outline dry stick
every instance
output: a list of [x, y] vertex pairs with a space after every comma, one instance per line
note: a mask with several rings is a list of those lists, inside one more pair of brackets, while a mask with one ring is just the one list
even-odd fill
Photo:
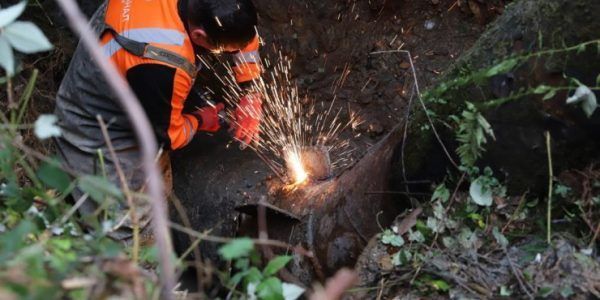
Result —
[[13, 88], [12, 79], [10, 75], [7, 75], [7, 91], [8, 105], [8, 109], [11, 110], [17, 107], [16, 102], [15, 104], [14, 99]]
[[550, 134], [547, 130], [545, 133], [546, 137], [546, 144], [548, 157], [549, 179], [548, 195], [547, 218], [547, 243], [550, 244], [551, 242], [551, 216], [552, 202], [553, 180], [553, 169], [552, 165], [551, 144], [551, 139]]
[[517, 207], [506, 224], [503, 227], [501, 231], [502, 235], [507, 230], [509, 226], [517, 217], [518, 213], [520, 213], [525, 203], [526, 196], [528, 193], [529, 192], [525, 192], [521, 197], [519, 203]]
[[593, 246], [600, 233], [600, 223], [599, 223], [591, 240], [590, 241], [588, 248], [590, 248], [590, 250]]
[[140, 245], [139, 234], [140, 230], [137, 216], [136, 209], [132, 194], [122, 168], [115, 151], [111, 140], [108, 131], [107, 126], [103, 119], [99, 114], [96, 117], [101, 129], [103, 137], [116, 170], [118, 176], [129, 207], [129, 214], [131, 218], [133, 229], [133, 247], [132, 251], [134, 263], [138, 264], [139, 254], [139, 243]]
[[171, 256], [173, 249], [169, 232], [167, 211], [164, 199], [164, 188], [160, 172], [154, 161], [154, 156], [157, 152], [157, 143], [149, 121], [141, 105], [134, 94], [121, 75], [107, 57], [105, 57], [99, 44], [96, 35], [88, 24], [86, 19], [79, 9], [77, 3], [73, 0], [56, 0], [64, 12], [72, 28], [79, 36], [83, 44], [99, 68], [107, 82], [116, 95], [116, 99], [125, 111], [131, 123], [142, 152], [142, 160], [145, 173], [149, 181], [148, 193], [150, 197], [153, 215], [153, 227], [160, 258], [160, 274], [163, 290], [163, 298], [168, 300], [173, 298], [172, 290], [175, 285], [174, 266]]
[[[403, 139], [401, 147], [401, 162], [403, 178], [405, 182], [408, 182], [407, 176], [406, 176], [405, 157], [405, 148], [408, 131], [411, 110], [412, 108], [412, 104], [414, 96], [414, 86], [413, 86], [409, 100], [408, 106], [405, 118], [405, 122], [403, 135]], [[408, 194], [410, 191], [408, 185], [409, 184], [405, 184], [405, 189]]]
[[[232, 241], [233, 239], [225, 237], [214, 236], [198, 232], [180, 225], [176, 223], [170, 222], [169, 225], [172, 228], [176, 230], [205, 241], [217, 243], [227, 243]], [[270, 240], [252, 239], [253, 243], [259, 245], [266, 245], [278, 248], [287, 249], [291, 249], [294, 253], [305, 256], [310, 258], [314, 256], [313, 252], [307, 250], [300, 246], [294, 246], [287, 243], [276, 240]]]
[[440, 136], [437, 131], [429, 114], [426, 106], [421, 96], [421, 94], [417, 79], [416, 72], [410, 51], [406, 50], [401, 50], [393, 50], [379, 51], [371, 52], [370, 55], [376, 54], [395, 53], [403, 53], [407, 55], [411, 68], [413, 75], [414, 85], [416, 89], [417, 93], [417, 97], [422, 107], [434, 134], [436, 138], [446, 155], [452, 165], [457, 169], [459, 169], [458, 165], [453, 159], [444, 143], [442, 141]]
[[[204, 286], [204, 277], [202, 272], [203, 264], [201, 260], [201, 254], [197, 246], [201, 240], [196, 238], [196, 241], [192, 241], [192, 239], [189, 240], [192, 242], [192, 250], [194, 254], [194, 261], [198, 283], [198, 289]], [[181, 202], [177, 196], [172, 193], [170, 199], [172, 201], [177, 213], [183, 222], [184, 226], [191, 229], [192, 227], [191, 223]]]

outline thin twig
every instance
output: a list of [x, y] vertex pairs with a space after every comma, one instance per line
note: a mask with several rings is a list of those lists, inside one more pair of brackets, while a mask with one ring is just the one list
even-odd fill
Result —
[[591, 240], [590, 241], [588, 248], [592, 248], [594, 244], [600, 233], [600, 223], [599, 223]]
[[[410, 117], [414, 95], [414, 85], [411, 90], [411, 94], [409, 98], [409, 101], [405, 117], [405, 123], [404, 127], [403, 138], [401, 148], [401, 163], [403, 178], [404, 182], [408, 182], [407, 175], [406, 176], [405, 155], [405, 151], [406, 141], [408, 133], [408, 129], [409, 125]], [[408, 184], [405, 184], [405, 189], [408, 194], [410, 191]]]
[[[190, 238], [190, 242], [192, 242], [192, 250], [194, 254], [194, 261], [195, 265], [198, 284], [198, 289], [204, 286], [205, 280], [202, 272], [203, 264], [201, 259], [201, 255], [200, 251], [197, 246], [201, 240], [200, 238], [194, 241]], [[192, 229], [192, 225], [181, 202], [177, 196], [173, 193], [171, 193], [169, 199], [172, 203], [177, 213], [181, 219], [185, 227]], [[212, 230], [212, 229], [204, 233], [209, 234]]]
[[13, 86], [12, 79], [10, 75], [7, 75], [7, 91], [8, 105], [8, 109], [11, 110], [15, 109], [16, 108], [16, 104], [14, 101]]
[[[170, 222], [169, 227], [181, 232], [208, 242], [221, 243], [227, 243], [232, 241], [233, 239], [225, 237], [212, 236], [212, 235], [201, 233], [191, 229], [187, 228], [176, 223]], [[305, 256], [310, 258], [314, 256], [313, 252], [307, 250], [300, 246], [295, 246], [276, 240], [270, 240], [252, 239], [253, 243], [257, 245], [266, 245], [278, 248], [285, 249], [292, 249], [293, 252], [300, 255]]]
[[526, 196], [528, 193], [529, 192], [525, 192], [521, 197], [517, 207], [511, 216], [509, 220], [503, 227], [501, 231], [502, 235], [506, 231], [511, 223], [516, 219], [518, 215], [521, 211], [525, 203]]
[[414, 85], [416, 89], [417, 93], [417, 97], [424, 111], [426, 117], [429, 123], [436, 138], [446, 155], [451, 164], [457, 169], [459, 169], [458, 164], [454, 160], [450, 154], [447, 148], [441, 139], [441, 138], [428, 112], [428, 110], [421, 96], [420, 88], [419, 87], [415, 68], [410, 51], [397, 49], [398, 50], [393, 50], [379, 51], [371, 52], [370, 55], [378, 54], [393, 53], [403, 53], [407, 55], [411, 68], [413, 75]]
[[133, 198], [129, 185], [117, 156], [108, 132], [107, 126], [101, 116], [97, 115], [96, 117], [101, 129], [103, 137], [114, 165], [116, 172], [121, 184], [122, 189], [125, 195], [127, 203], [129, 207], [129, 214], [131, 218], [133, 229], [133, 241], [132, 258], [134, 263], [138, 264], [140, 240], [139, 235], [140, 229], [136, 211], [136, 207]]
[[551, 142], [551, 138], [550, 134], [547, 130], [545, 133], [546, 137], [546, 143], [548, 158], [549, 181], [548, 190], [548, 194], [547, 217], [547, 243], [550, 244], [551, 242], [551, 215], [552, 203], [553, 181], [553, 169], [552, 165]]
[[393, 191], [368, 191], [364, 192], [364, 195], [386, 195], [390, 194], [409, 195], [422, 196], [426, 196], [430, 194], [428, 193], [413, 192]]
[[449, 199], [450, 201], [447, 206], [445, 210], [445, 214], [447, 214], [452, 206], [452, 205], [454, 202], [460, 187], [462, 184], [466, 176], [466, 174], [467, 173], [463, 172], [452, 194]]
[[154, 162], [154, 156], [157, 152], [158, 147], [152, 127], [141, 105], [121, 74], [104, 54], [98, 42], [98, 38], [79, 9], [77, 3], [73, 0], [56, 0], [64, 12], [72, 28], [81, 38], [81, 42], [85, 47], [115, 94], [117, 100], [125, 111], [130, 121], [142, 153], [142, 160], [145, 174], [150, 182], [148, 192], [150, 196], [153, 215], [153, 226], [157, 247], [159, 252], [160, 274], [163, 291], [162, 297], [168, 300], [173, 298], [172, 291], [175, 285], [174, 265], [170, 255], [174, 252], [168, 227], [168, 218], [166, 204], [164, 198], [164, 187], [158, 167]]

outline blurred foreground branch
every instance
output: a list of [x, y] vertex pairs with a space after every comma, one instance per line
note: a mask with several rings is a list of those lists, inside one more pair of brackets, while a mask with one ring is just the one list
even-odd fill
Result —
[[139, 143], [142, 154], [143, 169], [148, 179], [148, 191], [152, 206], [153, 228], [160, 257], [160, 273], [163, 290], [163, 298], [168, 299], [172, 298], [171, 292], [175, 284], [174, 267], [171, 257], [173, 250], [169, 231], [166, 204], [164, 197], [164, 187], [160, 172], [154, 160], [158, 148], [156, 140], [148, 119], [141, 105], [128, 85], [110, 61], [102, 52], [96, 36], [74, 0], [56, 0], [64, 12], [72, 28], [79, 36], [83, 44], [97, 64], [108, 83], [115, 93], [120, 104], [127, 114]]

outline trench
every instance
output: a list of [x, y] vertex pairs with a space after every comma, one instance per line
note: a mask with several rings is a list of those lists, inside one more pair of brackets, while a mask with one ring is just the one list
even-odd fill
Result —
[[[347, 140], [353, 150], [350, 164], [325, 181], [315, 181], [292, 192], [281, 192], [282, 185], [259, 157], [250, 150], [241, 151], [224, 131], [214, 135], [200, 135], [186, 148], [172, 154], [172, 161], [175, 192], [186, 211], [194, 230], [220, 236], [257, 236], [257, 202], [264, 196], [271, 208], [267, 208], [267, 227], [270, 238], [301, 246], [315, 253], [316, 262], [297, 256], [288, 269], [299, 281], [307, 285], [316, 280], [322, 280], [342, 267], [353, 267], [361, 252], [381, 226], [386, 226], [408, 205], [405, 198], [384, 192], [396, 189], [396, 183], [390, 181], [392, 157], [400, 140], [414, 81], [406, 57], [396, 53], [376, 55], [370, 53], [400, 49], [410, 50], [415, 61], [418, 81], [423, 88], [433, 83], [439, 74], [473, 43], [483, 28], [472, 17], [459, 9], [447, 10], [455, 1], [440, 1], [433, 4], [428, 1], [336, 1], [332, 2], [256, 0], [260, 16], [259, 29], [265, 44], [261, 54], [271, 60], [282, 54], [292, 59], [292, 78], [309, 100], [331, 106], [331, 101], [345, 121], [357, 116], [361, 124], [341, 132], [338, 138]], [[199, 247], [204, 258], [218, 263], [217, 244], [202, 243]], [[197, 83], [197, 90], [202, 91], [205, 85], [210, 86], [219, 100], [219, 87], [214, 78], [207, 74]], [[191, 243], [185, 234], [174, 232], [174, 245], [179, 252], [184, 251]], [[180, 220], [176, 213], [171, 213], [172, 220]]]

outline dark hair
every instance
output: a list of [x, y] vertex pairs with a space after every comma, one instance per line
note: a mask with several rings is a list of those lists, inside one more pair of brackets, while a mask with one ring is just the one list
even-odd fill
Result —
[[218, 47], [225, 46], [231, 46], [243, 48], [251, 42], [256, 35], [257, 15], [255, 7], [250, 0], [190, 0], [189, 10], [188, 14], [190, 23], [203, 29], [207, 34], [210, 43]]

